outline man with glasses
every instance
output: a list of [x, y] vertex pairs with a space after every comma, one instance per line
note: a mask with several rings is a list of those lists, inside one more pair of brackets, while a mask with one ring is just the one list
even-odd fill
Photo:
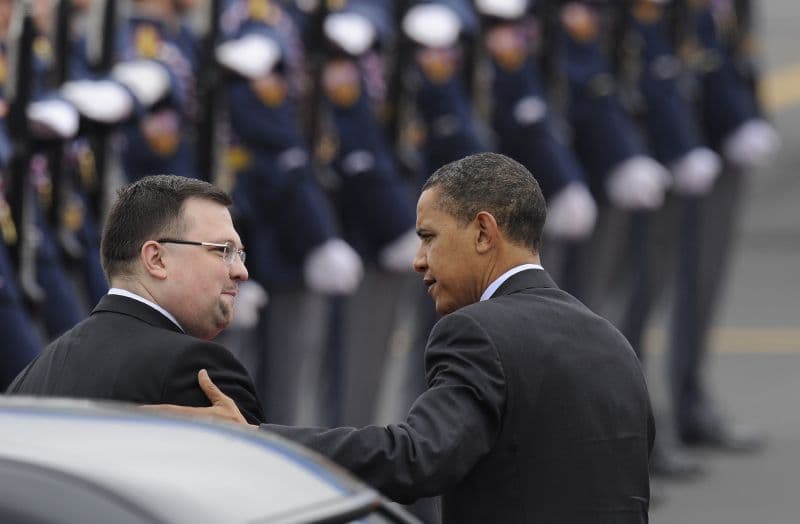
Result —
[[172, 403], [206, 406], [208, 402], [196, 382], [197, 370], [206, 368], [220, 388], [236, 400], [246, 418], [253, 423], [264, 419], [251, 379], [238, 361], [221, 345], [211, 342], [231, 321], [239, 282], [248, 280], [244, 251], [228, 210], [231, 200], [223, 191], [205, 182], [177, 176], [159, 175], [144, 178], [121, 189], [104, 228], [101, 244], [102, 264], [111, 288], [87, 318], [56, 340], [18, 376], [9, 388], [9, 393], [118, 400], [139, 403]]

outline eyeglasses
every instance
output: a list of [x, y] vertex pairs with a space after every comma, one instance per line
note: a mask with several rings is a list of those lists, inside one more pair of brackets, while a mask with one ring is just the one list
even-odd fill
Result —
[[163, 238], [156, 241], [160, 243], [168, 243], [199, 246], [210, 247], [214, 250], [222, 253], [222, 259], [226, 264], [231, 265], [237, 256], [243, 265], [246, 259], [246, 252], [242, 249], [238, 249], [231, 243], [222, 243], [204, 242], [175, 239]]

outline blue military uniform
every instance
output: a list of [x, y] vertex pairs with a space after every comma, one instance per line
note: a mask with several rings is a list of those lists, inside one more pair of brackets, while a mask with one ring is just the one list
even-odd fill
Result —
[[338, 141], [337, 153], [332, 164], [341, 181], [339, 195], [343, 227], [352, 244], [364, 257], [373, 258], [381, 248], [413, 227], [414, 223], [413, 205], [409, 190], [401, 178], [384, 130], [376, 116], [359, 63], [355, 59], [341, 58], [327, 62], [323, 74], [326, 100], [330, 113], [330, 119]]
[[236, 1], [226, 4], [221, 20], [224, 39], [241, 38], [249, 34], [263, 35], [280, 45], [281, 64], [260, 78], [248, 79], [238, 76], [230, 77], [226, 89], [232, 136], [226, 162], [234, 177], [233, 194], [240, 231], [248, 247], [248, 264], [252, 277], [270, 289], [302, 286], [302, 263], [310, 251], [337, 235], [334, 213], [311, 168], [310, 152], [300, 127], [294, 69], [300, 65], [299, 37], [292, 18], [277, 6], [267, 2]]
[[[95, 176], [94, 163], [86, 157], [92, 154], [85, 139], [77, 138], [65, 143], [59, 141], [49, 146], [62, 148], [64, 154], [58, 159], [63, 163], [59, 166], [50, 165], [50, 157], [39, 155], [35, 156], [33, 174], [42, 210], [49, 215], [57, 197], [53, 193], [54, 185], [51, 177], [58, 176], [66, 178], [68, 189], [56, 224], [48, 222], [43, 228], [43, 236], [55, 245], [42, 249], [50, 254], [45, 256], [54, 260], [68, 261], [76, 269], [89, 306], [94, 305], [107, 292], [108, 286], [101, 266], [99, 254], [99, 230], [96, 218], [87, 200], [87, 190]], [[38, 99], [62, 98], [47, 87], [46, 77], [55, 66], [52, 45], [46, 35], [38, 35], [35, 41], [34, 48], [36, 60], [35, 81], [35, 93]], [[46, 323], [56, 325], [55, 333], [60, 333], [67, 322], [83, 319], [85, 307], [78, 307], [77, 297], [72, 302], [73, 312], [59, 317], [58, 311], [53, 312], [53, 320]], [[65, 294], [71, 289], [67, 284], [61, 283], [54, 289], [62, 289]], [[64, 294], [59, 302], [66, 308], [70, 304]], [[77, 244], [68, 248], [67, 243]]]
[[[46, 333], [49, 338], [55, 338], [81, 320], [86, 313], [78, 300], [76, 292], [63, 266], [58, 242], [45, 218], [43, 208], [49, 204], [51, 184], [46, 162], [42, 155], [34, 155], [31, 162], [30, 182], [34, 188], [35, 195], [31, 204], [34, 211], [33, 233], [36, 237], [35, 258], [37, 283], [45, 292], [44, 302], [39, 304]], [[46, 47], [41, 46], [41, 40], [37, 40], [40, 45], [34, 45], [33, 99], [45, 97], [43, 79], [46, 68]], [[5, 45], [1, 51], [5, 55]]]
[[498, 136], [500, 152], [518, 160], [535, 174], [547, 199], [569, 184], [575, 182], [585, 182], [586, 177], [581, 166], [569, 148], [557, 137], [550, 112], [544, 79], [537, 61], [541, 52], [542, 26], [537, 18], [526, 16], [516, 21], [492, 20], [486, 25], [484, 40], [491, 59], [493, 75], [492, 90], [493, 115], [491, 120]]
[[[242, 350], [244, 360], [252, 361], [251, 370], [269, 418], [289, 423], [301, 420], [319, 422], [313, 405], [319, 388], [308, 386], [320, 383], [320, 364], [324, 353], [330, 346], [327, 337], [329, 307], [328, 290], [312, 287], [306, 271], [306, 262], [327, 245], [338, 240], [339, 229], [333, 207], [316, 178], [309, 145], [301, 127], [300, 117], [304, 58], [301, 27], [304, 18], [285, 5], [263, 0], [233, 0], [224, 4], [221, 21], [222, 42], [217, 51], [252, 40], [262, 46], [253, 59], [237, 60], [219, 59], [231, 71], [224, 85], [230, 128], [221, 184], [232, 188], [234, 220], [248, 251], [248, 267], [251, 277], [267, 288], [270, 298], [258, 328], [258, 340]], [[247, 70], [260, 58], [261, 67]], [[328, 274], [336, 274], [335, 268], [327, 267]]]
[[[16, 242], [17, 228], [11, 219], [10, 210], [4, 196], [2, 172], [0, 175], [0, 330], [3, 334], [0, 344], [0, 352], [4, 356], [0, 365], [0, 390], [4, 390], [11, 381], [31, 360], [37, 356], [43, 347], [39, 339], [34, 325], [27, 312], [18, 286], [8, 250], [8, 245]], [[4, 122], [0, 122], [0, 160], [3, 166], [7, 165], [9, 149]]]
[[562, 10], [561, 29], [564, 57], [564, 72], [567, 81], [569, 98], [567, 115], [573, 134], [573, 147], [586, 170], [595, 195], [602, 200], [604, 192], [601, 184], [613, 167], [634, 156], [644, 154], [645, 148], [630, 117], [621, 103], [612, 65], [604, 49], [606, 42], [603, 37], [606, 29], [602, 25], [601, 13], [593, 7], [579, 2], [573, 2], [566, 7], [581, 6], [580, 15], [572, 17], [567, 14], [572, 11]]
[[[3, 335], [0, 339], [0, 352], [3, 356], [0, 366], [0, 390], [4, 390], [11, 381], [41, 350], [43, 346], [37, 335], [36, 329], [27, 312], [17, 282], [17, 278], [10, 257], [8, 247], [18, 241], [18, 233], [17, 226], [13, 221], [10, 208], [5, 197], [7, 187], [4, 173], [12, 153], [5, 120], [8, 108], [4, 99], [0, 99], [0, 331]], [[0, 54], [0, 83], [5, 83], [5, 46]]]
[[423, 175], [421, 182], [431, 173], [445, 164], [488, 149], [485, 138], [481, 136], [473, 110], [465, 60], [471, 58], [466, 52], [469, 43], [478, 37], [478, 21], [472, 8], [467, 2], [450, 0], [435, 2], [416, 2], [417, 6], [437, 4], [451, 10], [457, 21], [457, 31], [452, 41], [436, 47], [428, 45], [423, 41], [414, 41], [412, 52], [416, 83], [415, 106], [425, 128], [425, 138], [422, 144], [424, 163], [420, 170]]
[[736, 21], [737, 9], [733, 0], [693, 2], [691, 12], [697, 46], [691, 60], [698, 66], [699, 94], [699, 110], [708, 143], [720, 149], [728, 164], [709, 195], [688, 202], [686, 216], [681, 226], [681, 257], [670, 341], [671, 348], [669, 361], [670, 385], [678, 433], [685, 443], [709, 445], [738, 450], [749, 450], [757, 447], [762, 443], [756, 434], [739, 430], [724, 420], [707, 391], [702, 368], [708, 344], [708, 336], [729, 260], [735, 221], [743, 189], [743, 177], [752, 166], [738, 165], [735, 159], [738, 152], [729, 150], [726, 143], [744, 124], [761, 119], [752, 76], [752, 64], [743, 49], [749, 29]]
[[697, 117], [686, 92], [680, 87], [681, 76], [685, 73], [683, 64], [677, 54], [669, 25], [672, 6], [649, 0], [636, 2], [629, 17], [631, 32], [635, 38], [639, 56], [631, 58], [639, 64], [640, 71], [637, 86], [640, 96], [642, 117], [651, 149], [655, 158], [665, 165], [669, 165], [702, 143], [697, 124]]
[[[135, 104], [135, 119], [122, 127], [122, 139], [119, 146], [123, 168], [130, 181], [150, 174], [167, 173], [191, 177], [196, 177], [193, 146], [188, 133], [196, 111], [195, 75], [196, 67], [196, 39], [184, 25], [165, 20], [156, 19], [137, 12], [134, 5], [133, 13], [119, 30], [115, 43], [116, 62], [144, 59], [154, 60], [164, 66], [170, 77], [170, 87], [165, 99], [148, 108]], [[76, 47], [71, 70], [71, 77], [78, 78], [105, 79], [109, 72], [92, 72], [87, 54], [87, 43], [83, 39]], [[136, 96], [130, 96], [136, 104]]]

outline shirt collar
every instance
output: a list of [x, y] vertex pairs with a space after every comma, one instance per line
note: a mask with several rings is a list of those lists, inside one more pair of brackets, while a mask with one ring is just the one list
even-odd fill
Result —
[[484, 301], [490, 299], [501, 285], [512, 276], [522, 271], [532, 269], [541, 270], [545, 269], [541, 265], [529, 263], [516, 266], [510, 269], [501, 275], [488, 286], [481, 296], [480, 301]]
[[108, 292], [109, 295], [117, 295], [126, 297], [138, 301], [151, 307], [163, 315], [176, 325], [183, 333], [185, 331], [174, 316], [164, 308], [157, 304], [139, 295], [127, 290], [119, 288], [111, 288]]

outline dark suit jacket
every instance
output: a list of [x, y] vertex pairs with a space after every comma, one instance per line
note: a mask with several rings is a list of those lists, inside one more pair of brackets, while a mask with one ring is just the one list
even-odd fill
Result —
[[140, 404], [167, 403], [195, 406], [208, 406], [209, 402], [197, 384], [197, 372], [202, 368], [207, 369], [212, 379], [223, 391], [234, 399], [247, 419], [254, 424], [263, 421], [264, 417], [251, 380], [245, 369], [227, 349], [218, 344], [186, 335], [166, 317], [146, 304], [118, 295], [105, 295], [88, 317], [51, 343], [12, 383], [7, 392], [15, 394], [58, 396], [125, 401]]
[[491, 300], [470, 305], [442, 318], [431, 332], [426, 351], [427, 391], [416, 400], [404, 423], [382, 427], [320, 429], [267, 425], [261, 426], [320, 451], [398, 501], [408, 502], [420, 497], [442, 494], [442, 514], [444, 523], [646, 523], [649, 499], [648, 461], [654, 430], [648, 394], [640, 365], [627, 341], [613, 326], [557, 287], [543, 270], [527, 270], [513, 276], [502, 285]]

